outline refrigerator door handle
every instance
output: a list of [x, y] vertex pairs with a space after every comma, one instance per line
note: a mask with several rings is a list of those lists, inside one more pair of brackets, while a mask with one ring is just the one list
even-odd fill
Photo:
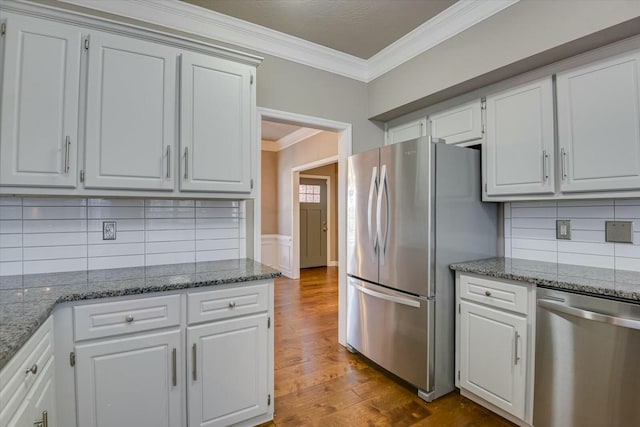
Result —
[[[386, 252], [389, 225], [389, 212], [388, 191], [389, 193], [386, 165], [382, 165], [381, 169], [380, 184], [379, 183], [380, 189], [378, 193], [377, 206], [377, 230], [380, 252], [383, 256]], [[385, 195], [387, 196], [387, 200], [386, 205], [387, 211], [384, 236], [382, 230], [382, 225], [380, 220], [382, 212], [382, 200]]]
[[372, 220], [373, 202], [374, 192], [378, 194], [377, 166], [373, 166], [368, 200], [367, 222], [369, 237], [372, 243], [374, 253], [378, 254], [377, 253], [378, 243], [378, 234], [374, 235]]
[[376, 291], [362, 286], [352, 282], [349, 284], [360, 292], [380, 299], [409, 306], [411, 307], [420, 308], [421, 306], [420, 302], [413, 299], [405, 298]]

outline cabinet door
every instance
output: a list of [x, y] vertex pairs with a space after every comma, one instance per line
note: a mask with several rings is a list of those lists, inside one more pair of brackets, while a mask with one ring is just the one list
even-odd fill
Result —
[[437, 113], [429, 117], [431, 134], [434, 137], [444, 139], [447, 144], [462, 144], [483, 139], [482, 110], [482, 104], [481, 100], [477, 100], [470, 103]]
[[46, 418], [49, 427], [56, 427], [56, 410], [55, 393], [54, 370], [54, 358], [51, 357], [31, 390], [6, 427], [22, 427], [26, 426], [30, 427], [39, 422], [43, 422]]
[[181, 88], [180, 133], [181, 155], [181, 190], [221, 192], [249, 192], [251, 188], [251, 148], [252, 106], [251, 77], [252, 67], [223, 59], [195, 53], [182, 53], [181, 58]]
[[460, 308], [460, 386], [502, 409], [520, 418], [524, 418], [525, 400], [525, 384], [527, 360], [527, 331], [526, 318], [501, 311], [463, 301]]
[[181, 351], [182, 345], [180, 330], [96, 342], [76, 346], [76, 378], [78, 425], [84, 427], [106, 427], [125, 426], [148, 427], [171, 427], [184, 425], [184, 418], [182, 409], [183, 389], [183, 371], [179, 368], [182, 362]]
[[88, 71], [86, 133], [86, 188], [116, 188], [150, 190], [170, 190], [174, 188], [175, 171], [172, 167], [172, 144], [176, 137], [176, 52], [173, 48], [132, 38], [97, 32], [91, 34]]
[[426, 118], [422, 118], [407, 123], [388, 127], [386, 133], [386, 138], [385, 145], [390, 145], [401, 142], [418, 138], [426, 135]]
[[216, 322], [188, 328], [188, 350], [190, 354], [188, 365], [189, 384], [188, 391], [188, 418], [190, 427], [213, 426], [228, 426], [268, 412], [267, 364], [268, 356], [267, 323], [267, 313]]
[[487, 97], [486, 102], [487, 125], [486, 130], [486, 167], [485, 175], [486, 191], [488, 195], [547, 194], [554, 193], [554, 129], [552, 81], [550, 77], [539, 81]]
[[564, 191], [640, 190], [640, 50], [634, 53], [602, 61], [557, 75], [558, 132], [562, 172], [560, 189]]
[[79, 28], [43, 20], [7, 13], [4, 55], [0, 125], [0, 185], [63, 187], [76, 187], [77, 163], [80, 63], [82, 35]]

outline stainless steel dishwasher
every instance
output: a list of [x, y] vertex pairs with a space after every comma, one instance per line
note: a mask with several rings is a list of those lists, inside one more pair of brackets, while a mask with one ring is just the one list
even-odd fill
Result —
[[537, 294], [536, 343], [534, 408], [534, 427], [617, 427], [640, 426], [640, 305], [552, 290], [539, 288]]

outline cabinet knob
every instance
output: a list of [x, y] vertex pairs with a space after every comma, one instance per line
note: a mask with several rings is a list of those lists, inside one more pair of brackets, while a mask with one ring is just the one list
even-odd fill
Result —
[[127, 315], [125, 319], [127, 323], [129, 323], [133, 322], [134, 318], [134, 316], [130, 314], [128, 315]]
[[485, 291], [485, 296], [489, 297], [491, 296], [491, 292], [489, 291]]
[[25, 371], [25, 374], [29, 374], [30, 373], [35, 375], [37, 373], [38, 369], [38, 368], [37, 364], [33, 364], [32, 366]]
[[229, 301], [229, 306], [230, 308], [234, 308], [236, 305], [237, 304], [233, 301], [231, 301], [230, 303]]

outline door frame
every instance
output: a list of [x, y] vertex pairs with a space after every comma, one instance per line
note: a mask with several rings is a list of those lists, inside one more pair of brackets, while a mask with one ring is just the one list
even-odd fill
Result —
[[[332, 266], [330, 253], [331, 251], [331, 236], [332, 230], [331, 225], [331, 188], [330, 190], [331, 182], [331, 176], [313, 175], [309, 175], [301, 173], [298, 173], [298, 187], [295, 187], [296, 174], [292, 173], [292, 182], [295, 188], [299, 189], [299, 178], [322, 180], [326, 182], [326, 189], [327, 222], [327, 231], [326, 235], [327, 245], [327, 255], [326, 259], [327, 267], [338, 266], [336, 261]], [[299, 194], [293, 197], [292, 203], [294, 214], [297, 209], [298, 215], [298, 231], [300, 226], [299, 222], [300, 212]], [[298, 244], [298, 276], [299, 274], [299, 266], [300, 248]], [[296, 255], [294, 250], [294, 252], [294, 258]]]
[[[261, 168], [261, 121], [267, 120], [330, 131], [338, 134], [338, 224], [338, 266], [346, 266], [346, 213], [347, 191], [347, 159], [352, 153], [352, 124], [294, 113], [259, 107], [256, 110], [256, 128], [254, 144], [254, 165], [256, 189], [253, 205], [251, 211], [253, 222], [247, 217], [247, 223], [249, 227], [253, 226], [252, 235], [253, 256], [256, 261], [261, 261], [261, 202]], [[346, 345], [346, 317], [347, 295], [347, 282], [346, 269], [339, 269], [338, 278], [338, 342], [344, 346]]]

